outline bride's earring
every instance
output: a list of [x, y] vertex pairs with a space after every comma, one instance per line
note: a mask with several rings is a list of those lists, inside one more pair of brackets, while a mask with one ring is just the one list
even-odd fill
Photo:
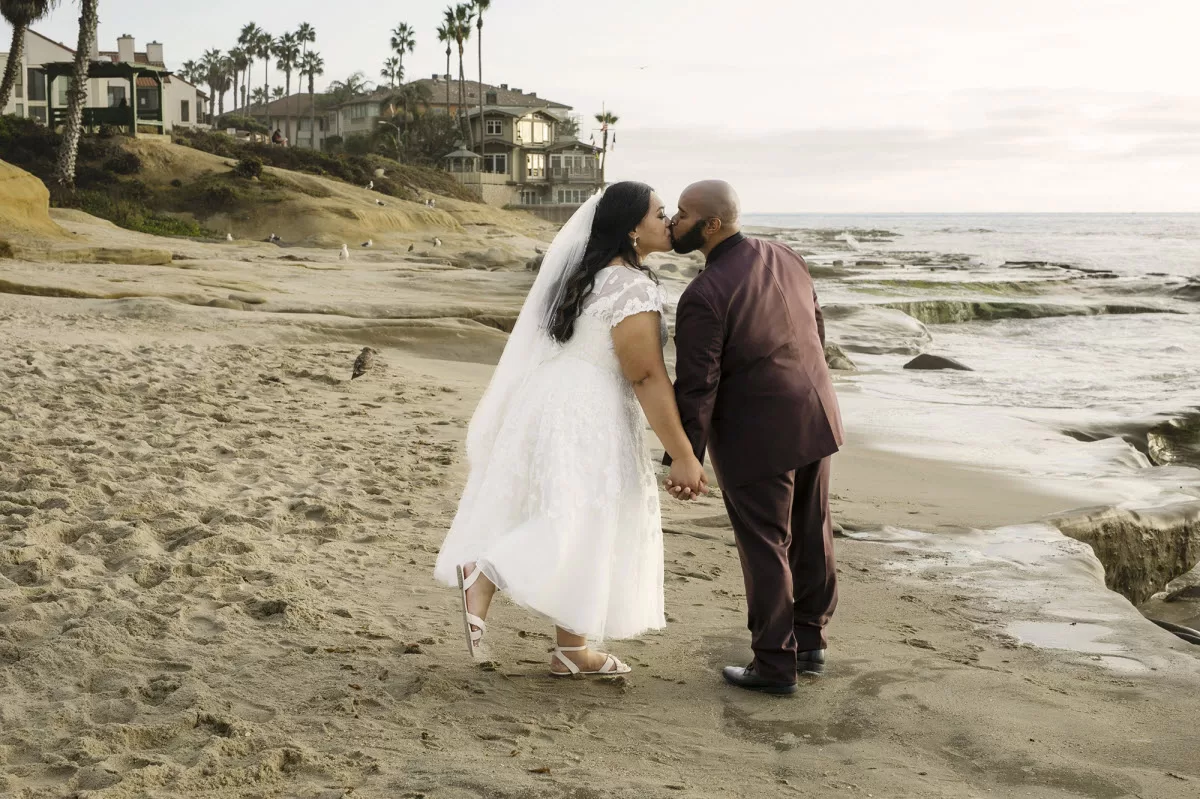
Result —
[[638, 237], [634, 236], [632, 240], [633, 246], [635, 251], [640, 257], [639, 241]]

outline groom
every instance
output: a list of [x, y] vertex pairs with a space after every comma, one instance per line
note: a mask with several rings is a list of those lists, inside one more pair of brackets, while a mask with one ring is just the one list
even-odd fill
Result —
[[[738, 197], [730, 185], [722, 181], [704, 181], [688, 187], [680, 198], [671, 231], [676, 253], [703, 252], [707, 265], [679, 299], [676, 326], [676, 396], [683, 424], [699, 459], [709, 450], [734, 530], [744, 575], [754, 660], [748, 667], [725, 667], [726, 681], [744, 689], [783, 694], [796, 691], [797, 673], [817, 674], [824, 670], [827, 626], [837, 604], [836, 575], [828, 497], [831, 457], [843, 442], [840, 412], [824, 357], [824, 323], [805, 260], [781, 243], [748, 238], [740, 232]], [[666, 487], [677, 497], [690, 496], [673, 470]]]

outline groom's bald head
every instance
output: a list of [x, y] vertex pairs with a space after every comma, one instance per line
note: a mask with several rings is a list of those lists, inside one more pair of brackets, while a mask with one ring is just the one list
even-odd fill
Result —
[[739, 226], [740, 214], [740, 202], [737, 194], [730, 183], [720, 180], [706, 180], [691, 184], [684, 191], [680, 199], [680, 205], [686, 204], [702, 216], [719, 219], [724, 229], [735, 229]]
[[672, 222], [672, 234], [676, 252], [686, 253], [698, 250], [706, 255], [721, 242], [740, 231], [740, 202], [736, 192], [730, 184], [721, 180], [706, 180], [691, 184], [685, 189], [678, 202], [678, 211]]

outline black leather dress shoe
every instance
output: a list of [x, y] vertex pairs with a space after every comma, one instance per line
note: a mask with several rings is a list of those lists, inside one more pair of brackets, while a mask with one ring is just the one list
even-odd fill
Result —
[[755, 673], [752, 666], [744, 667], [729, 666], [723, 669], [724, 679], [730, 684], [740, 688], [771, 694], [791, 694], [797, 691], [796, 683], [782, 683], [766, 680]]
[[826, 664], [826, 650], [822, 649], [803, 651], [797, 652], [797, 673], [804, 675], [820, 675], [824, 672]]

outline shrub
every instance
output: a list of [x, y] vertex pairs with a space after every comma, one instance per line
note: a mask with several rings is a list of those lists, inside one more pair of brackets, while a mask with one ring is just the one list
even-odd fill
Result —
[[231, 114], [227, 114], [218, 118], [213, 127], [218, 130], [223, 130], [231, 128], [241, 131], [253, 133], [265, 134], [269, 133], [267, 127], [261, 123], [249, 117]]
[[108, 172], [119, 175], [131, 175], [136, 174], [141, 171], [142, 165], [141, 160], [135, 153], [123, 150], [120, 151], [110, 157], [103, 165], [103, 169]]
[[247, 156], [239, 160], [235, 166], [233, 171], [238, 176], [247, 179], [252, 179], [260, 177], [263, 172], [263, 161], [258, 158], [251, 156]]
[[170, 185], [176, 188], [180, 188], [184, 185], [181, 179], [175, 178], [170, 181]]
[[239, 195], [232, 186], [217, 184], [205, 186], [198, 194], [197, 201], [204, 209], [214, 212], [231, 208], [238, 203]]

